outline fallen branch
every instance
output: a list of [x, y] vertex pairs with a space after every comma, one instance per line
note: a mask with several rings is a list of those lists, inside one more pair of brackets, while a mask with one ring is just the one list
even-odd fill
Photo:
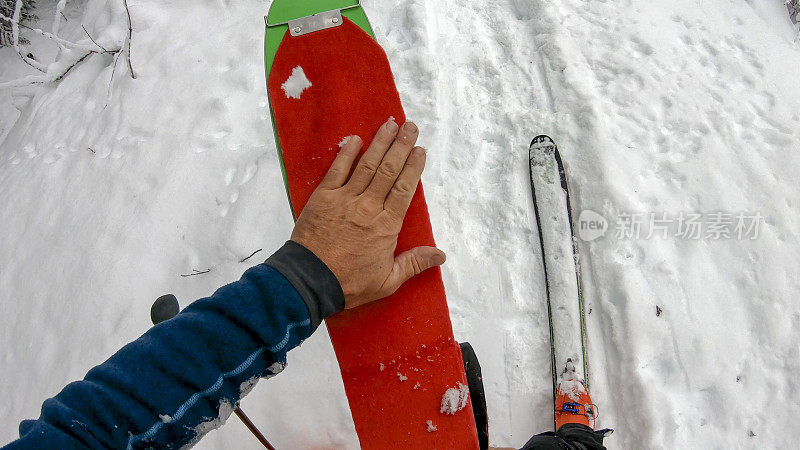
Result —
[[58, 82], [64, 77], [76, 66], [92, 54], [97, 52], [89, 52], [81, 57], [76, 61], [72, 64], [67, 67], [60, 75], [56, 76], [53, 80], [53, 82], [57, 83]]
[[0, 90], [7, 89], [24, 88], [33, 85], [38, 85], [51, 83], [60, 81], [62, 79], [78, 64], [84, 60], [90, 55], [99, 52], [91, 51], [66, 64], [64, 69], [53, 74], [47, 73], [44, 75], [38, 76], [34, 75], [11, 81], [4, 83], [0, 83]]
[[[40, 76], [29, 76], [0, 84], [0, 89], [18, 89], [38, 85], [58, 82], [62, 79], [78, 64], [92, 54], [118, 54], [122, 51], [122, 47], [108, 48], [102, 46], [93, 38], [86, 28], [82, 26], [90, 41], [101, 50], [97, 50], [89, 44], [81, 44], [68, 41], [57, 36], [59, 25], [54, 23], [54, 34], [21, 24], [19, 19], [22, 8], [22, 0], [16, 0], [14, 14], [11, 19], [0, 13], [0, 19], [12, 24], [12, 43], [15, 50], [25, 63], [45, 74]], [[55, 42], [66, 56], [47, 66], [24, 54], [19, 45], [19, 34], [20, 26]], [[63, 9], [66, 0], [60, 0], [57, 6], [57, 14], [63, 15]], [[74, 50], [80, 51], [79, 55], [70, 57]], [[127, 42], [128, 52], [131, 44]], [[117, 57], [114, 61], [116, 67]]]
[[30, 27], [24, 24], [21, 24], [1, 14], [0, 15], [0, 19], [10, 22], [28, 30], [34, 32], [54, 41], [61, 46], [68, 47], [76, 49], [89, 50], [87, 46], [80, 44], [75, 43], [59, 38], [53, 34], [42, 30]]
[[[136, 78], [130, 58], [130, 53], [132, 32], [131, 17], [126, 0], [123, 1], [127, 13], [129, 33], [126, 41], [122, 46], [114, 48], [107, 48], [99, 44], [88, 31], [85, 26], [81, 26], [89, 39], [100, 51], [88, 44], [81, 44], [68, 41], [57, 36], [60, 28], [60, 20], [62, 16], [66, 20], [63, 11], [67, 0], [58, 0], [53, 26], [53, 33], [30, 27], [20, 23], [20, 19], [22, 12], [22, 0], [15, 0], [14, 16], [10, 18], [0, 13], [0, 20], [11, 23], [12, 33], [12, 43], [15, 50], [25, 63], [43, 73], [41, 76], [29, 76], [0, 84], [0, 89], [24, 89], [32, 86], [59, 82], [78, 64], [93, 54], [115, 54], [110, 83], [113, 83], [114, 75], [119, 55], [122, 51], [126, 51], [128, 63], [132, 78]], [[20, 34], [20, 26], [55, 42], [61, 50], [55, 62], [47, 66], [34, 59], [32, 54], [24, 54], [19, 44]]]
[[[15, 89], [44, 84], [58, 82], [62, 79], [78, 64], [93, 54], [119, 54], [122, 48], [117, 48], [107, 49], [101, 46], [89, 35], [89, 39], [102, 51], [96, 50], [90, 46], [73, 43], [62, 39], [50, 33], [45, 32], [41, 30], [25, 27], [53, 40], [62, 43], [61, 48], [66, 51], [66, 57], [60, 60], [49, 69], [43, 66], [44, 75], [38, 76], [29, 76], [3, 83], [0, 83], [0, 90], [5, 89]], [[66, 48], [68, 47], [72, 50], [80, 50], [83, 52], [70, 59], [69, 57], [70, 51]], [[11, 20], [4, 16], [0, 15], [0, 19], [7, 20]], [[57, 70], [59, 65], [63, 66], [63, 69]]]
[[241, 260], [240, 259], [240, 263], [246, 262], [248, 260], [258, 253], [262, 251], [264, 249], [259, 249], [255, 251], [254, 251], [251, 255]]
[[211, 268], [208, 269], [204, 271], [198, 271], [195, 269], [193, 269], [193, 273], [187, 274], [181, 274], [181, 277], [188, 277], [200, 275], [208, 273], [211, 271]]

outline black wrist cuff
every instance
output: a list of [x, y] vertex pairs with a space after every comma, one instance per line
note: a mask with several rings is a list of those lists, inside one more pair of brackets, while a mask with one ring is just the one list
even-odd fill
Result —
[[310, 314], [312, 334], [324, 319], [344, 309], [345, 299], [340, 283], [328, 266], [312, 252], [300, 244], [290, 240], [286, 244], [267, 259], [266, 264], [280, 272], [292, 285], [298, 292], [304, 301]]

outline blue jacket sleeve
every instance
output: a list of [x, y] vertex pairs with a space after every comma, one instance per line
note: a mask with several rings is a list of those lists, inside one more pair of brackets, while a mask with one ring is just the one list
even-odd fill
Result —
[[178, 448], [197, 441], [207, 432], [219, 426], [259, 378], [275, 375], [286, 367], [286, 353], [308, 337], [325, 317], [344, 308], [344, 297], [339, 284], [332, 272], [308, 250], [290, 241], [264, 264], [248, 269], [240, 280], [218, 289], [212, 296], [194, 302], [175, 317], [152, 328], [137, 340], [127, 345], [105, 362], [89, 371], [84, 380], [69, 384], [56, 397], [44, 401], [39, 420], [24, 421], [20, 426], [20, 439], [9, 444], [5, 449], [142, 448]]

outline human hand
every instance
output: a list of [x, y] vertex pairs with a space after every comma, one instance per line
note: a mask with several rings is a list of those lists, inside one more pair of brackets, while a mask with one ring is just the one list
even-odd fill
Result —
[[352, 175], [347, 179], [362, 147], [362, 139], [352, 136], [340, 151], [322, 182], [313, 193], [297, 220], [291, 239], [309, 249], [329, 267], [341, 284], [345, 297], [345, 308], [350, 309], [393, 294], [404, 282], [425, 270], [443, 264], [446, 258], [442, 251], [434, 247], [417, 247], [395, 256], [399, 232], [424, 168], [426, 156], [424, 148], [415, 147], [419, 129], [411, 121], [400, 127], [391, 119], [380, 128], [371, 144], [359, 161]]

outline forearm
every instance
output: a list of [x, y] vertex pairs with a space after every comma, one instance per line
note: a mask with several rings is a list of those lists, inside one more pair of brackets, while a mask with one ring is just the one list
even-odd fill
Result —
[[[337, 299], [336, 287], [342, 304], [344, 300], [339, 287], [331, 284], [332, 276], [322, 262], [312, 262], [310, 272], [298, 275], [287, 261], [280, 271], [263, 264], [248, 270], [240, 280], [220, 289], [210, 297], [196, 301], [174, 318], [155, 327], [89, 372], [83, 381], [72, 383], [54, 398], [47, 400], [43, 405], [40, 420], [23, 422], [20, 428], [21, 439], [11, 444], [9, 448], [130, 448], [171, 445], [177, 448], [196, 439], [220, 424], [219, 417], [227, 418], [234, 406], [259, 377], [274, 375], [286, 365], [286, 353], [310, 335], [325, 315], [319, 311], [336, 312], [319, 305], [321, 299]], [[269, 262], [281, 266], [281, 257], [277, 253]], [[302, 296], [294, 285], [301, 285]]]

